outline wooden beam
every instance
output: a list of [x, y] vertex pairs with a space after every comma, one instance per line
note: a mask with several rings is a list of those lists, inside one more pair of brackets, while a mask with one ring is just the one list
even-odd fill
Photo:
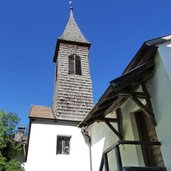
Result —
[[108, 99], [110, 98], [105, 98], [107, 99], [98, 105], [100, 107], [106, 106], [110, 106], [117, 97], [115, 95], [115, 97]]
[[107, 154], [104, 154], [104, 163], [105, 171], [109, 171], [109, 166]]
[[109, 128], [113, 131], [116, 136], [120, 139], [121, 137], [120, 133], [107, 121], [105, 121], [105, 122]]
[[[119, 96], [128, 97], [129, 98], [131, 96], [129, 92], [118, 92], [117, 95]], [[134, 92], [137, 97], [140, 98], [146, 98], [146, 94], [143, 92]]]
[[103, 171], [104, 161], [104, 155], [103, 153], [100, 165], [99, 171]]
[[141, 84], [141, 85], [144, 92], [145, 92], [146, 96], [146, 98], [147, 106], [151, 112], [151, 117], [152, 123], [156, 126], [157, 126], [157, 122], [155, 116], [152, 104], [150, 98], [150, 94], [149, 94], [147, 89], [144, 83]]
[[143, 111], [149, 116], [150, 112], [146, 106], [138, 99], [134, 93], [134, 92], [129, 93], [131, 94], [131, 98], [141, 109]]
[[97, 122], [105, 122], [108, 121], [106, 122], [118, 123], [118, 119], [116, 118], [108, 118], [102, 117], [98, 117], [96, 118], [95, 118]]
[[118, 129], [119, 134], [120, 132], [120, 140], [123, 140], [123, 133], [122, 135], [123, 131], [122, 118], [122, 113], [120, 108], [119, 107], [116, 111], [116, 115], [118, 120], [118, 125], [117, 123]]
[[126, 100], [126, 98], [120, 96], [120, 97], [117, 98], [105, 112], [104, 115], [108, 114], [112, 111], [115, 110], [121, 106], [121, 104], [125, 102]]
[[117, 144], [114, 149], [115, 149], [116, 160], [117, 162], [116, 161], [118, 171], [122, 171], [122, 161], [119, 147]]
[[149, 108], [144, 105], [136, 96], [134, 93], [134, 92], [129, 93], [131, 94], [131, 98], [141, 109], [149, 118], [150, 116], [150, 118], [153, 122], [153, 115], [151, 110], [149, 110]]
[[141, 85], [143, 92], [147, 95], [145, 96], [150, 98], [150, 94], [149, 94], [147, 89], [145, 85], [146, 84], [142, 82]]
[[90, 119], [89, 120], [87, 126], [95, 122], [107, 122], [105, 121], [113, 123], [118, 123], [118, 119], [116, 118], [108, 118], [96, 116], [97, 117], [94, 117]]

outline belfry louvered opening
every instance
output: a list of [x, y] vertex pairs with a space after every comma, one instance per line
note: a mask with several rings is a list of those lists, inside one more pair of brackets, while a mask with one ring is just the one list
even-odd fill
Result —
[[69, 56], [68, 59], [68, 72], [69, 74], [82, 75], [81, 66], [81, 59], [78, 55], [74, 54], [73, 54]]

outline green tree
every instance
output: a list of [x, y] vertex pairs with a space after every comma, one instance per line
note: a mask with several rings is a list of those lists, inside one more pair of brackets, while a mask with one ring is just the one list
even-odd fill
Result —
[[16, 114], [12, 113], [7, 113], [3, 111], [0, 111], [0, 171], [21, 171], [21, 164], [16, 160], [15, 159], [16, 155], [20, 152], [21, 148], [21, 145], [16, 141], [15, 140], [16, 131], [16, 127], [20, 119], [19, 118]]

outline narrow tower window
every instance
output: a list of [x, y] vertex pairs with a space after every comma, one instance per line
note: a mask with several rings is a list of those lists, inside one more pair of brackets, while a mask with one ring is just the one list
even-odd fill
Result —
[[57, 152], [55, 153], [60, 154], [69, 154], [70, 152], [70, 141], [71, 137], [69, 136], [57, 136]]
[[71, 74], [82, 75], [81, 68], [81, 59], [78, 55], [72, 54], [74, 55], [70, 55], [68, 59], [68, 65], [69, 63], [68, 70], [69, 74]]

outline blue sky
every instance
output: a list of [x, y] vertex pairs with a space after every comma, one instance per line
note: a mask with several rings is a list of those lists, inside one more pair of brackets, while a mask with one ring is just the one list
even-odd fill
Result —
[[[54, 64], [52, 61], [57, 37], [59, 37], [63, 31], [68, 20], [69, 14], [69, 0], [6, 0], [0, 2], [0, 91], [0, 108], [8, 112], [14, 112], [18, 114], [21, 119], [20, 124], [27, 125], [30, 106], [34, 104], [39, 105], [51, 106], [53, 97], [54, 77]], [[109, 84], [109, 81], [119, 76], [138, 50], [144, 41], [166, 35], [171, 33], [171, 14], [170, 10], [171, 4], [171, 0], [145, 0], [141, 1], [135, 0], [73, 0], [74, 14], [76, 20], [81, 30], [85, 36], [92, 44], [90, 51], [90, 62], [93, 87], [94, 103], [98, 100]]]

